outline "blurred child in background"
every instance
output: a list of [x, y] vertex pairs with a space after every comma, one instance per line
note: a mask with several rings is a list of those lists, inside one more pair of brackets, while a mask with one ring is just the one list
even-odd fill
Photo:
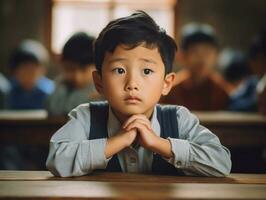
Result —
[[230, 85], [230, 100], [228, 110], [233, 111], [241, 111], [256, 112], [256, 88], [258, 80], [253, 74], [252, 76], [246, 57], [241, 51], [237, 50], [229, 49], [225, 49], [221, 54], [220, 59], [220, 63], [222, 70], [223, 75]]
[[83, 32], [80, 32], [73, 35], [66, 43], [63, 48], [62, 53], [62, 68], [63, 72], [61, 76], [57, 78], [56, 84], [56, 88], [53, 94], [49, 97], [48, 102], [47, 108], [50, 114], [55, 115], [65, 115], [75, 107], [82, 103], [88, 102], [92, 100], [97, 100], [99, 96], [94, 86], [92, 78], [92, 73], [95, 69], [94, 65], [93, 44], [95, 38], [92, 37]]
[[189, 24], [184, 27], [182, 35], [181, 48], [182, 48], [181, 63], [184, 67], [184, 69], [177, 73], [176, 80], [176, 85], [166, 97], [162, 99], [162, 103], [182, 105], [187, 107], [192, 110], [219, 110], [226, 109], [228, 104], [229, 99], [225, 87], [225, 82], [222, 77], [214, 72], [214, 67], [216, 66], [218, 54], [218, 43], [213, 30], [209, 25], [199, 24]]
[[48, 60], [49, 57], [47, 51], [42, 44], [36, 41], [32, 40], [24, 40], [13, 52], [10, 57], [9, 64], [10, 70], [12, 75], [10, 81], [11, 86], [10, 91], [7, 98], [7, 108], [19, 110], [20, 109], [43, 109], [45, 106], [45, 102], [49, 94], [53, 93], [54, 86], [53, 81], [45, 77], [46, 69], [44, 65]]
[[252, 42], [250, 49], [250, 65], [253, 72], [253, 73], [257, 75], [260, 80], [257, 86], [257, 97], [258, 111], [261, 113], [266, 115], [266, 23], [265, 23], [260, 32], [254, 39]]

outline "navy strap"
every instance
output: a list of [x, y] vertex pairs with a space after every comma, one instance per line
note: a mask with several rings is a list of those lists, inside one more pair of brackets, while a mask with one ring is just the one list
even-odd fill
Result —
[[163, 105], [158, 105], [156, 106], [157, 110], [157, 118], [159, 122], [161, 129], [161, 134], [160, 136], [166, 139], [167, 138], [169, 137], [174, 138], [179, 138], [178, 126], [176, 114], [177, 110], [177, 107], [173, 105], [167, 105], [161, 106]]
[[[91, 102], [90, 105], [91, 122], [90, 131], [89, 140], [104, 138], [108, 138], [107, 122], [108, 120], [109, 106], [107, 102]], [[122, 171], [117, 155], [114, 155], [110, 161], [109, 161], [105, 171], [114, 172], [120, 172]]]
[[107, 102], [91, 102], [90, 105], [91, 124], [90, 129], [89, 140], [103, 138], [107, 138], [108, 136], [107, 127], [108, 115], [109, 111], [109, 107]]
[[[175, 138], [179, 138], [178, 124], [176, 115], [177, 109], [177, 107], [172, 105], [167, 105], [161, 106], [163, 105], [158, 105], [156, 106], [157, 110], [157, 118], [159, 122], [161, 129], [161, 133], [160, 137], [167, 139], [168, 137]], [[155, 174], [179, 175], [183, 175], [182, 171], [177, 169], [171, 164], [164, 159], [158, 154], [154, 154], [153, 159], [152, 168], [152, 172]]]

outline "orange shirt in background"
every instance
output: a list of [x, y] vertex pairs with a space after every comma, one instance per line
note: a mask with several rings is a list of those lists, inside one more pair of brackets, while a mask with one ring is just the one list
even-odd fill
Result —
[[227, 109], [228, 104], [229, 100], [229, 97], [226, 91], [227, 84], [226, 83], [221, 76], [213, 72], [211, 72], [207, 75], [202, 80], [195, 82], [192, 78], [191, 74], [186, 70], [177, 73], [176, 80], [176, 85], [172, 89], [169, 94], [161, 99], [161, 103], [165, 104], [169, 104], [180, 105], [184, 106], [191, 110], [200, 110], [204, 111], [219, 110], [223, 110]]

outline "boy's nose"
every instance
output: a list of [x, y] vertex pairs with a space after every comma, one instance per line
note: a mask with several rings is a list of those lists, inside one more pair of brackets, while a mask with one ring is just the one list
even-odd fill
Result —
[[134, 86], [128, 85], [126, 89], [129, 91], [134, 90], [138, 90], [138, 87]]
[[135, 79], [133, 77], [129, 77], [131, 78], [128, 78], [127, 83], [125, 88], [127, 91], [138, 90], [139, 89], [138, 84], [137, 84]]

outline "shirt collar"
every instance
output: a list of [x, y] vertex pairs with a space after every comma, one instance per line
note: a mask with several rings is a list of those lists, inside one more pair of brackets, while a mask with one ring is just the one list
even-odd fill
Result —
[[[108, 137], [111, 137], [115, 135], [120, 130], [121, 124], [114, 114], [110, 106], [109, 107], [108, 121], [107, 123]], [[160, 126], [157, 117], [157, 110], [155, 105], [151, 119], [151, 126], [153, 130], [157, 136], [160, 136]]]

